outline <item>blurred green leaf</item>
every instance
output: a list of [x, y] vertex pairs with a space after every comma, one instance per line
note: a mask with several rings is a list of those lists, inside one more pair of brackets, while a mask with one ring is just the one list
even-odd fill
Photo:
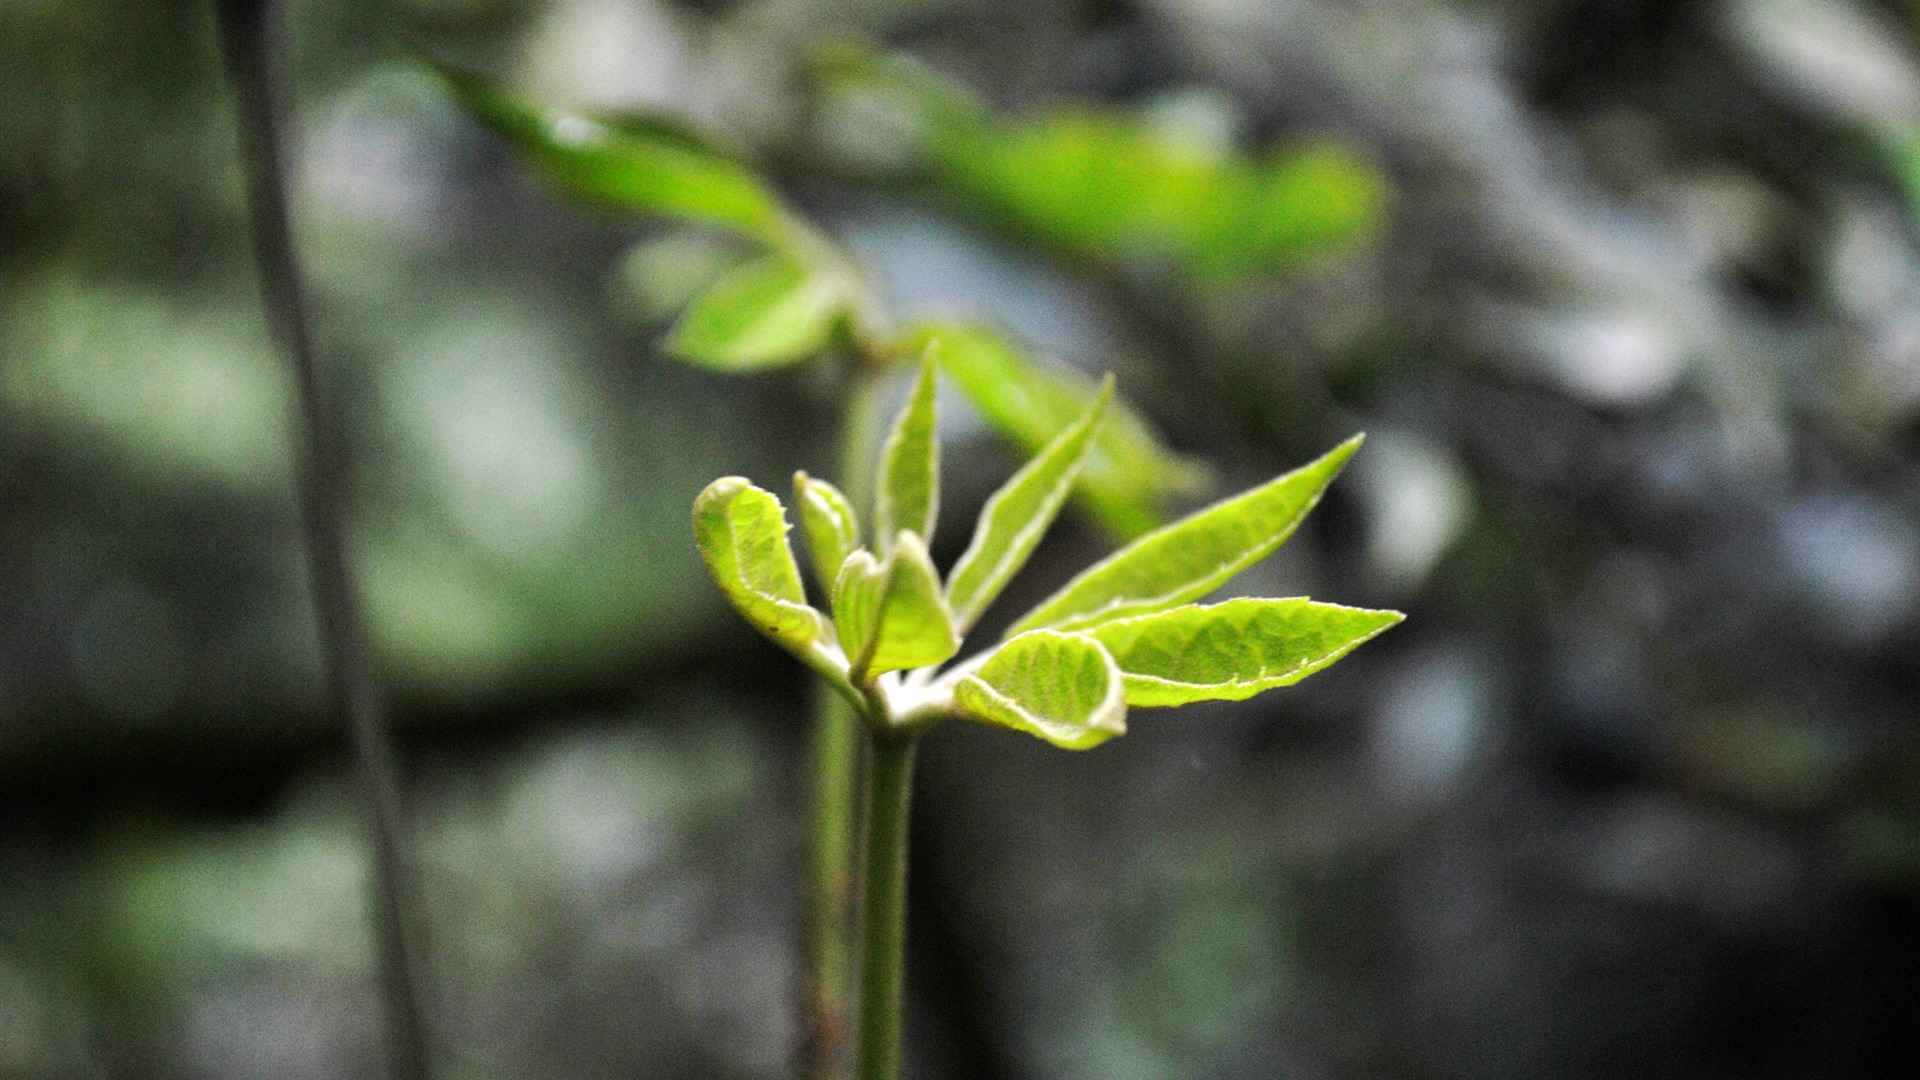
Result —
[[962, 679], [955, 688], [954, 703], [965, 717], [1029, 733], [1066, 749], [1087, 749], [1125, 732], [1126, 707], [1121, 673], [1106, 648], [1088, 637], [1038, 629], [1016, 637], [1001, 645], [978, 670]]
[[844, 279], [834, 271], [808, 266], [776, 253], [751, 260], [722, 276], [686, 310], [665, 343], [668, 353], [702, 366], [731, 371], [756, 370], [795, 363], [821, 353], [830, 342], [836, 321], [845, 310], [848, 292]]
[[939, 454], [936, 408], [936, 370], [932, 346], [923, 350], [923, 357], [906, 404], [896, 418], [883, 445], [876, 488], [874, 535], [884, 554], [894, 533], [908, 529], [928, 541], [933, 536], [938, 510], [939, 480]]
[[1201, 700], [1241, 700], [1271, 688], [1290, 685], [1338, 660], [1362, 643], [1404, 619], [1399, 612], [1366, 610], [1295, 599], [1237, 599], [1211, 606], [1189, 605], [1154, 614], [1103, 623], [1083, 632], [1106, 646], [1123, 674], [1128, 706], [1175, 706]]
[[1114, 391], [1111, 376], [1102, 382], [1096, 398], [1080, 419], [1063, 431], [989, 498], [981, 513], [973, 539], [950, 574], [947, 597], [961, 631], [971, 626], [1023, 565], [1064, 504], [1073, 487]]
[[1370, 238], [1378, 228], [1388, 196], [1386, 182], [1376, 166], [1340, 143], [1320, 142], [1274, 150], [1232, 182], [1246, 186], [1226, 235], [1210, 238], [1195, 261], [1203, 272], [1219, 276], [1241, 276], [1269, 269], [1285, 269]]
[[1382, 215], [1387, 185], [1379, 169], [1333, 142], [1281, 148], [1253, 157], [1130, 114], [1083, 108], [1008, 122], [993, 119], [966, 93], [915, 64], [841, 45], [819, 66], [828, 88], [842, 95], [882, 96], [914, 117], [921, 152], [939, 181], [1007, 218], [1010, 222], [1075, 255], [1105, 259], [1165, 261], [1199, 282], [1215, 284], [1291, 267], [1368, 238]]
[[630, 300], [632, 313], [649, 322], [663, 322], [679, 314], [730, 270], [741, 264], [749, 252], [742, 250], [747, 244], [737, 235], [700, 224], [684, 224], [661, 231], [633, 245], [621, 259], [616, 278], [622, 299]]
[[624, 115], [612, 118], [598, 117], [537, 102], [508, 91], [483, 75], [448, 65], [434, 65], [467, 110], [496, 133], [516, 145], [551, 176], [581, 194], [624, 208], [692, 219], [732, 228], [776, 244], [788, 243], [792, 231], [776, 194], [757, 176], [675, 122]]
[[1133, 542], [1085, 571], [1017, 622], [1007, 633], [1012, 636], [1033, 628], [1077, 629], [1172, 608], [1205, 595], [1273, 551], [1291, 535], [1362, 442], [1358, 434], [1314, 462], [1249, 491], [1216, 504]]
[[745, 156], [739, 147], [727, 143], [713, 133], [681, 119], [655, 112], [626, 108], [595, 112], [594, 119], [621, 135], [640, 141], [675, 147], [712, 159], [730, 162], [745, 168]]
[[826, 647], [831, 634], [822, 616], [806, 604], [795, 560], [786, 536], [788, 525], [783, 507], [777, 497], [739, 477], [724, 477], [711, 483], [695, 501], [694, 516], [696, 540], [711, 575], [731, 603], [754, 627], [816, 669], [838, 679], [845, 675]]
[[840, 568], [859, 543], [859, 531], [857, 517], [849, 501], [834, 485], [801, 472], [795, 473], [794, 490], [803, 533], [816, 576], [831, 595], [835, 587]]
[[1888, 151], [1893, 159], [1896, 175], [1904, 190], [1910, 211], [1916, 218], [1920, 218], [1920, 132], [1910, 132], [1890, 138], [1887, 143]]
[[[906, 340], [911, 349], [933, 340], [940, 341], [942, 368], [991, 425], [1029, 453], [1037, 453], [1084, 414], [1098, 393], [1098, 384], [1073, 370], [1041, 364], [1003, 335], [978, 326], [929, 324], [912, 331]], [[1137, 537], [1165, 521], [1165, 503], [1170, 496], [1195, 493], [1207, 486], [1208, 474], [1202, 466], [1171, 451], [1138, 412], [1121, 399], [1111, 405], [1081, 472], [1079, 490], [1088, 512], [1107, 529], [1121, 539]]]
[[962, 642], [941, 593], [938, 574], [922, 540], [910, 530], [900, 530], [884, 563], [864, 549], [854, 551], [844, 564], [835, 586], [835, 620], [856, 681], [874, 674], [941, 663], [956, 654]]

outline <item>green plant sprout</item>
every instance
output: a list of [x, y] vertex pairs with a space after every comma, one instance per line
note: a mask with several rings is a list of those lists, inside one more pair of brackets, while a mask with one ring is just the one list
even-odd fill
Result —
[[947, 719], [964, 719], [1024, 732], [1066, 749], [1087, 750], [1125, 732], [1127, 708], [1175, 706], [1205, 700], [1237, 700], [1300, 681], [1403, 619], [1402, 614], [1289, 599], [1238, 598], [1212, 605], [1195, 603], [1279, 547], [1291, 535], [1362, 442], [1356, 435], [1316, 461], [1141, 537], [1086, 570], [1013, 623], [1000, 642], [950, 667], [966, 634], [1027, 559], [1068, 498], [1111, 403], [1110, 377], [1087, 409], [987, 500], [969, 546], [943, 581], [927, 552], [940, 508], [935, 394], [937, 343], [921, 362], [916, 382], [882, 447], [868, 535], [847, 498], [829, 483], [798, 473], [793, 486], [804, 538], [828, 611], [808, 604], [780, 499], [739, 476], [714, 480], [694, 502], [693, 525], [701, 554], [717, 585], [744, 619], [823, 676], [851, 703], [863, 723], [870, 755], [856, 1075], [862, 1080], [895, 1080], [899, 1075], [908, 807], [915, 750], [920, 733]]
[[[782, 530], [755, 531], [782, 518], [778, 501], [740, 481], [723, 482], [702, 498], [709, 564], [756, 623], [824, 676], [811, 736], [804, 1059], [815, 1080], [842, 1077], [856, 985], [856, 887], [862, 876], [863, 797], [869, 799], [867, 837], [905, 823], [862, 775], [862, 729], [892, 733], [879, 746], [966, 703], [976, 717], [1023, 724], [1012, 686], [1046, 683], [1040, 656], [1113, 657], [1123, 630], [1088, 653], [1089, 610], [1021, 629], [1071, 635], [1043, 651], [1031, 633], [966, 670], [932, 676], [1068, 498], [1119, 540], [1134, 540], [1164, 524], [1170, 501], [1203, 493], [1211, 471], [1171, 450], [1143, 415], [1111, 389], [1069, 368], [1043, 362], [1005, 334], [983, 326], [942, 322], [897, 326], [853, 258], [726, 148], [676, 122], [638, 115], [593, 115], [528, 100], [471, 71], [434, 65], [466, 109], [560, 185], [597, 203], [683, 222], [695, 231], [661, 241], [677, 274], [702, 263], [682, 256], [723, 236], [720, 269], [659, 306], [680, 312], [663, 345], [670, 356], [716, 372], [752, 373], [823, 360], [840, 373], [841, 429], [836, 488], [805, 480], [796, 494], [815, 567], [833, 567], [831, 617], [805, 605]], [[857, 47], [824, 51], [816, 72], [826, 93], [890, 92], [918, 112], [936, 178], [1074, 257], [1169, 259], [1187, 280], [1214, 285], [1294, 266], [1365, 232], [1377, 205], [1379, 179], [1355, 158], [1283, 153], [1254, 158], [1220, 146], [1199, 154], [1132, 118], [1051, 120], [1036, 128], [992, 121], [976, 101]], [[1025, 522], [1021, 529], [988, 533], [942, 586], [925, 555], [938, 505], [930, 400], [880, 448], [882, 385], [938, 341], [941, 370], [991, 427], [1050, 467], [1027, 486], [990, 504], [987, 520]], [[1036, 200], [1029, 189], [1066, 159], [1081, 192], [1103, 192], [1097, 219], [1069, 213], [1082, 199]], [[1122, 724], [1123, 708], [1114, 704], [1065, 741], [1093, 743]], [[1078, 724], [1056, 708], [1031, 714], [1027, 731], [1063, 733]], [[873, 503], [873, 530], [863, 549], [851, 506]], [[1157, 647], [1170, 628], [1147, 628], [1129, 656]], [[899, 762], [876, 750], [866, 772], [880, 778]], [[1255, 618], [1254, 609], [1230, 609], [1221, 618]], [[965, 172], [973, 159], [996, 167]], [[1263, 627], [1278, 616], [1259, 608]]]

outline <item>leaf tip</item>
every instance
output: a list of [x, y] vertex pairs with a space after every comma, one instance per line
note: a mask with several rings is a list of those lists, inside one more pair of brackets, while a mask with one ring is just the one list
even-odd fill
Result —
[[718, 478], [709, 483], [696, 498], [695, 503], [696, 507], [720, 498], [728, 497], [752, 486], [751, 481], [744, 477], [733, 475]]
[[938, 338], [930, 338], [922, 352], [916, 368], [915, 383], [911, 395], [918, 400], [924, 393], [929, 395], [934, 391], [935, 380], [940, 364], [941, 348]]

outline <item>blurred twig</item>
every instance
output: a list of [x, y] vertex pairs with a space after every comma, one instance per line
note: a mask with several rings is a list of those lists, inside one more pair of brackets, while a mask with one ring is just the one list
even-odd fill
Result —
[[374, 852], [375, 914], [391, 1073], [398, 1080], [427, 1080], [430, 1074], [420, 968], [420, 936], [391, 730], [372, 666], [357, 588], [347, 566], [341, 521], [345, 481], [337, 422], [324, 393], [306, 311], [302, 277], [292, 241], [281, 171], [283, 146], [278, 118], [281, 68], [276, 30], [280, 9], [275, 0], [216, 0], [225, 57], [236, 93], [238, 133], [264, 308], [272, 337], [293, 368], [301, 412], [299, 496], [331, 705], [349, 733]]

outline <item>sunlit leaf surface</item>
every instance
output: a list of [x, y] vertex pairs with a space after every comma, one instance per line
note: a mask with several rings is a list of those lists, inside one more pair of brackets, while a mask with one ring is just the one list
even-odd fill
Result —
[[716, 583], [736, 609], [758, 630], [816, 668], [838, 674], [824, 647], [831, 634], [821, 615], [806, 604], [797, 566], [786, 536], [788, 528], [784, 510], [777, 497], [738, 477], [725, 477], [711, 483], [695, 501], [694, 527], [701, 554]]
[[810, 476], [803, 471], [795, 474], [794, 491], [803, 533], [816, 576], [825, 588], [832, 590], [841, 567], [859, 543], [858, 521], [854, 511], [844, 494], [830, 483]]
[[886, 561], [877, 560], [864, 549], [853, 552], [843, 567], [836, 587], [835, 618], [856, 678], [892, 671], [938, 664], [952, 657], [960, 647], [960, 637], [940, 590], [939, 578], [923, 543], [916, 534], [904, 530], [898, 534]]
[[910, 530], [926, 541], [932, 538], [938, 512], [939, 456], [935, 402], [936, 366], [930, 354], [923, 359], [905, 406], [894, 422], [885, 441], [877, 480], [874, 529], [877, 544], [887, 544], [898, 530]]
[[1126, 707], [1121, 673], [1105, 648], [1091, 638], [1039, 629], [1019, 636], [1001, 645], [980, 669], [958, 682], [953, 702], [969, 718], [1023, 731], [1067, 749], [1087, 749], [1124, 732]]
[[1126, 702], [1132, 706], [1174, 706], [1202, 700], [1240, 700], [1272, 688], [1290, 685], [1329, 665], [1359, 645], [1405, 618], [1400, 613], [1352, 608], [1297, 599], [1260, 599], [1242, 598], [1215, 605], [1189, 605], [1154, 614], [1107, 622], [1083, 632], [1107, 646], [1124, 676]]
[[956, 563], [948, 583], [948, 601], [962, 630], [971, 626], [1025, 562], [1056, 517], [1072, 489], [1112, 396], [1112, 381], [1109, 377], [1084, 415], [1060, 434], [990, 497], [982, 510], [971, 544]]
[[1075, 629], [1170, 608], [1204, 596], [1280, 546], [1291, 535], [1361, 443], [1357, 435], [1314, 462], [1266, 484], [1216, 504], [1138, 540], [1085, 571], [1015, 624], [1008, 636], [1036, 628]]

